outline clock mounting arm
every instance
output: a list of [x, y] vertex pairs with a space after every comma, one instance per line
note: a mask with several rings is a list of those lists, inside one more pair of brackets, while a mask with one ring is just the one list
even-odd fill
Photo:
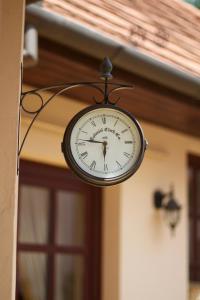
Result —
[[[101, 65], [100, 72], [101, 70], [100, 77], [102, 81], [92, 82], [71, 82], [63, 84], [50, 86], [34, 89], [27, 91], [22, 91], [22, 82], [21, 85], [21, 90], [19, 112], [18, 140], [18, 163], [17, 172], [19, 172], [19, 159], [24, 145], [30, 131], [33, 125], [41, 113], [47, 106], [50, 102], [54, 100], [58, 96], [64, 93], [69, 90], [81, 87], [88, 87], [99, 92], [101, 96], [101, 100], [97, 100], [94, 96], [92, 97], [96, 104], [105, 105], [105, 104], [114, 105], [119, 101], [120, 97], [115, 101], [110, 101], [110, 96], [116, 92], [125, 89], [132, 89], [133, 85], [109, 81], [112, 79], [112, 64], [109, 58], [105, 57]], [[30, 122], [26, 131], [20, 142], [20, 122], [22, 113], [30, 117]], [[106, 148], [105, 144], [103, 150], [106, 154]], [[30, 108], [30, 106], [34, 106], [34, 108]], [[48, 92], [48, 97], [46, 92]]]

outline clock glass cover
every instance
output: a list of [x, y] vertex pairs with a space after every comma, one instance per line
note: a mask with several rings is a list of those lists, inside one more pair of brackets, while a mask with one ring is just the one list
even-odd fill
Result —
[[123, 181], [132, 175], [138, 168], [141, 164], [146, 146], [146, 142], [141, 129], [138, 123], [134, 117], [120, 108], [110, 105], [96, 105], [85, 109], [78, 113], [71, 121], [66, 129], [62, 145], [62, 150], [66, 160], [70, 167], [83, 179], [90, 183], [101, 186], [112, 185]]

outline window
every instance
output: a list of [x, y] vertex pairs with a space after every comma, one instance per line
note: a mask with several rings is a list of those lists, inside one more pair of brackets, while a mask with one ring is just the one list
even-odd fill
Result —
[[101, 189], [92, 187], [81, 182], [65, 169], [24, 161], [20, 165], [19, 209], [18, 228], [18, 248], [17, 271], [17, 300], [64, 300], [68, 299], [73, 300], [85, 300], [100, 299], [100, 242], [101, 236], [100, 232], [101, 210]]
[[189, 235], [190, 239], [189, 243], [190, 247], [190, 281], [200, 281], [200, 157], [189, 155], [189, 225]]

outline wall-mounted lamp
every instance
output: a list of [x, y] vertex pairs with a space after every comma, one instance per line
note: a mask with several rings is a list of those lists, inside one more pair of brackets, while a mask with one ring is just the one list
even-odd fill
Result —
[[174, 192], [172, 188], [169, 193], [164, 193], [160, 190], [156, 190], [154, 193], [154, 207], [157, 209], [164, 209], [166, 221], [172, 231], [174, 231], [180, 219], [181, 207], [175, 199], [174, 196]]

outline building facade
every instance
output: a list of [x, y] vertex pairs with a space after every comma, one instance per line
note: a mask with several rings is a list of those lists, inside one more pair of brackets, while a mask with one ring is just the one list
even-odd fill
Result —
[[[92, 81], [98, 77], [97, 69], [103, 55], [110, 55], [115, 67], [113, 73], [116, 79], [135, 84], [135, 90], [122, 94], [122, 99], [119, 105], [133, 113], [140, 121], [149, 143], [149, 147], [142, 165], [136, 174], [124, 183], [98, 191], [101, 195], [101, 209], [99, 206], [99, 219], [90, 224], [100, 224], [96, 235], [98, 239], [94, 253], [99, 252], [94, 264], [89, 263], [91, 272], [99, 272], [95, 283], [88, 279], [86, 286], [95, 286], [93, 296], [86, 293], [83, 295], [77, 281], [66, 270], [65, 276], [65, 293], [55, 294], [55, 300], [64, 299], [66, 292], [73, 299], [117, 299], [187, 300], [190, 296], [197, 300], [199, 293], [199, 239], [198, 214], [191, 213], [199, 204], [199, 174], [198, 163], [194, 166], [195, 171], [191, 171], [190, 157], [200, 160], [200, 155], [199, 64], [199, 40], [196, 27], [200, 13], [185, 3], [174, 0], [172, 6], [163, 1], [152, 1], [151, 6], [145, 1], [135, 3], [134, 8], [129, 1], [112, 1], [87, 1], [87, 6], [78, 1], [55, 1], [45, 0], [42, 6], [33, 4], [26, 8], [26, 22], [34, 25], [39, 35], [39, 57], [35, 67], [24, 69], [23, 90], [70, 81]], [[17, 131], [20, 88], [20, 64], [22, 53], [24, 2], [15, 6], [10, 1], [2, 1], [2, 26], [1, 39], [4, 45], [1, 56], [3, 68], [1, 86], [2, 90], [1, 135], [3, 141], [0, 154], [2, 173], [0, 182], [1, 196], [1, 216], [2, 244], [0, 254], [0, 266], [2, 277], [0, 293], [2, 299], [15, 299], [15, 275], [17, 195], [18, 178], [16, 170], [17, 166]], [[66, 125], [76, 113], [93, 102], [90, 93], [86, 90], [61, 95], [48, 105], [34, 124], [24, 146], [21, 156], [22, 161], [20, 171], [23, 179], [19, 184], [31, 184], [35, 186], [47, 178], [44, 172], [41, 180], [33, 184], [38, 176], [24, 172], [23, 165], [29, 163], [39, 169], [42, 164], [52, 168], [59, 179], [58, 170], [66, 167], [60, 145]], [[156, 211], [153, 205], [153, 194], [157, 188], [167, 192], [173, 184], [175, 195], [182, 207], [180, 221], [173, 236], [164, 218], [163, 211]], [[26, 269], [31, 264], [18, 259], [19, 269], [17, 283], [18, 299], [54, 299], [50, 294], [32, 295], [30, 286], [25, 293], [20, 283], [20, 274], [29, 274], [29, 285], [34, 272]], [[18, 238], [18, 253], [29, 251], [54, 251], [52, 246], [44, 248], [26, 246], [31, 230], [28, 213], [33, 212], [27, 205], [24, 220], [26, 243], [20, 243], [20, 232]], [[79, 186], [78, 179], [65, 176], [68, 183], [60, 188], [68, 192], [66, 199], [72, 199], [73, 206], [76, 201], [68, 185], [71, 179], [74, 190]], [[80, 254], [88, 251], [72, 243], [63, 248], [55, 248], [63, 253]], [[60, 235], [73, 236], [72, 232], [82, 218], [79, 211], [69, 227], [69, 233], [65, 226]], [[28, 114], [22, 114], [20, 137], [21, 141], [30, 121]], [[79, 194], [88, 199], [93, 188], [80, 182]], [[74, 266], [74, 274], [81, 278], [81, 263], [73, 264], [66, 260], [62, 265]], [[44, 215], [40, 212], [40, 217], [36, 224], [40, 224], [40, 239], [42, 230]], [[190, 193], [192, 176], [195, 187], [195, 196]], [[78, 226], [75, 234], [81, 239], [81, 230], [82, 226]], [[10, 45], [11, 41], [16, 44], [14, 55]], [[35, 266], [42, 265], [42, 261], [33, 260]], [[70, 204], [66, 210], [66, 215], [71, 211]], [[196, 203], [194, 208], [190, 209], [192, 201]], [[68, 286], [75, 286], [73, 292]], [[91, 241], [95, 240], [91, 233]], [[19, 271], [24, 267], [25, 272]], [[35, 105], [32, 100], [30, 105]], [[191, 247], [195, 244], [195, 250]]]

